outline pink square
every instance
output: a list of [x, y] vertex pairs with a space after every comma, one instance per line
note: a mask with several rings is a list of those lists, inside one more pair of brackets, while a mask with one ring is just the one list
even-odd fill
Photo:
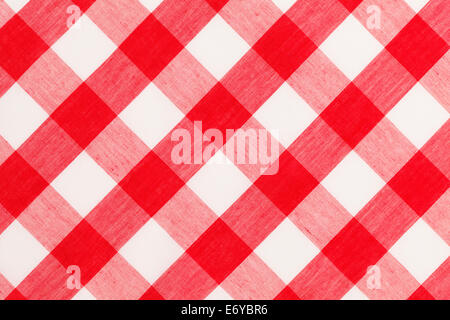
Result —
[[[67, 9], [71, 6], [74, 6], [74, 2], [67, 0], [41, 0], [39, 1], [29, 1], [27, 4], [19, 13], [21, 17], [45, 42], [50, 46], [58, 40], [68, 29], [69, 22], [71, 21], [73, 12]], [[74, 14], [81, 16], [82, 12], [80, 9], [79, 12]]]
[[318, 117], [287, 150], [319, 181], [320, 181], [328, 175], [331, 170], [352, 150], [349, 146], [325, 121]]
[[295, 71], [287, 81], [292, 88], [319, 114], [330, 104], [349, 83], [349, 81], [343, 73], [329, 60], [327, 56], [318, 49]]
[[[281, 279], [255, 254], [253, 253], [234, 270], [221, 285], [234, 299], [241, 300], [267, 300], [274, 299], [277, 294], [283, 289], [285, 285]], [[247, 284], [244, 287], [243, 284]]]
[[294, 224], [317, 246], [321, 248], [325, 247], [328, 242], [353, 218], [332, 195], [323, 187], [319, 185], [305, 198], [290, 215], [289, 217]]
[[283, 82], [283, 80], [261, 56], [253, 50], [250, 50], [225, 76], [221, 81], [223, 85], [249, 112], [253, 113], [280, 87]]
[[450, 121], [447, 121], [434, 135], [425, 145], [421, 150], [426, 157], [450, 180], [450, 154], [448, 151], [450, 148]]
[[3, 1], [1, 1], [0, 4], [0, 28], [15, 14], [13, 10]]
[[90, 212], [86, 219], [93, 228], [99, 233], [118, 251], [150, 218], [148, 214], [132, 199], [128, 195], [127, 193], [117, 186]]
[[150, 150], [119, 118], [115, 118], [90, 144], [86, 150], [91, 157], [112, 177], [118, 182], [125, 177], [128, 173]]
[[[415, 13], [405, 2], [404, 0], [392, 0], [388, 1], [380, 0], [365, 0], [353, 11], [353, 15], [360, 21], [363, 26], [365, 26], [372, 35], [384, 45], [387, 45], [398, 33], [413, 17]], [[379, 25], [376, 24], [376, 19], [379, 19]]]
[[154, 217], [154, 218], [169, 234], [180, 246], [186, 249], [203, 233], [207, 230], [210, 225], [218, 218], [205, 203], [190, 189], [186, 186], [185, 186], [179, 190], [158, 212]]
[[447, 190], [435, 203], [422, 217], [444, 241], [446, 241], [449, 246], [450, 244], [450, 231], [446, 226], [450, 224], [450, 211], [447, 209], [450, 208], [450, 190]]
[[349, 14], [346, 8], [337, 0], [311, 0], [307, 1], [298, 1], [288, 10], [286, 14], [316, 45], [320, 45], [332, 32]]
[[105, 265], [87, 285], [86, 287], [97, 299], [104, 300], [137, 300], [143, 295], [150, 285], [123, 257], [117, 254]]
[[448, 51], [425, 75], [420, 82], [435, 99], [450, 113], [450, 54]]
[[[392, 255], [388, 253], [379, 260], [375, 266], [370, 266], [365, 276], [358, 282], [357, 286], [366, 296], [372, 300], [405, 300], [421, 285], [417, 281]], [[374, 277], [379, 277], [378, 279], [375, 281]]]
[[384, 50], [361, 72], [353, 82], [372, 102], [382, 113], [387, 114], [400, 100], [416, 83], [415, 78], [388, 52]]
[[285, 215], [255, 186], [252, 186], [220, 217], [250, 248], [254, 249], [285, 219]]
[[7, 92], [9, 88], [13, 85], [15, 81], [14, 80], [4, 69], [0, 67], [0, 97], [4, 95], [3, 94]]
[[230, 26], [234, 28], [239, 35], [251, 45], [255, 44], [258, 39], [278, 20], [281, 15], [280, 10], [269, 0], [231, 0], [224, 6], [220, 12], [220, 14]]
[[0, 233], [4, 231], [14, 220], [14, 218], [1, 204], [0, 206]]
[[[193, 122], [186, 118], [185, 118], [176, 125], [171, 132], [167, 134], [165, 138], [158, 143], [158, 144], [153, 150], [164, 162], [172, 171], [176, 173], [179, 178], [186, 182], [201, 168], [203, 163], [196, 163], [195, 160], [198, 156], [202, 160], [202, 155], [201, 150], [197, 150], [197, 148], [191, 147], [191, 154], [189, 163], [184, 163], [176, 164], [172, 159], [172, 151], [175, 145], [179, 144], [179, 140], [173, 140], [172, 138], [175, 131], [189, 133], [189, 138], [194, 139], [195, 132], [199, 132], [201, 130], [195, 131]], [[210, 144], [204, 142], [203, 145]]]
[[15, 151], [4, 138], [0, 136], [0, 165]]
[[186, 115], [211, 88], [215, 85], [216, 81], [214, 77], [186, 50], [183, 50], [177, 55], [159, 75], [155, 78], [154, 82], [159, 89]]
[[[49, 254], [24, 280], [19, 286], [18, 289], [22, 294], [32, 300], [70, 300], [78, 291], [78, 289], [68, 289], [67, 282], [68, 279], [71, 274], [67, 272], [67, 270], [53, 255]], [[35, 289], [39, 287], [39, 291]]]
[[[229, 160], [230, 160], [253, 182], [257, 180], [262, 174], [267, 175], [272, 175], [277, 173], [279, 168], [277, 166], [279, 157], [285, 150], [284, 148], [271, 133], [254, 118], [252, 117], [241, 127], [242, 131], [235, 131], [233, 136], [227, 141], [222, 150]], [[261, 162], [261, 153], [269, 158]], [[248, 134], [255, 139], [250, 138], [246, 138], [247, 133]], [[243, 139], [245, 138], [245, 144], [242, 144]], [[266, 150], [262, 151], [264, 148], [264, 141]]]
[[450, 277], [448, 277], [450, 270], [450, 258], [448, 258], [425, 282], [423, 285], [436, 299], [445, 300], [450, 300]]
[[86, 81], [90, 88], [118, 115], [147, 85], [150, 81], [121, 50], [117, 50], [102, 64]]
[[0, 299], [4, 300], [14, 289], [14, 286], [8, 282], [4, 276], [0, 274]]
[[166, 0], [158, 6], [153, 13], [158, 20], [173, 34], [182, 45], [187, 45], [213, 17], [217, 12], [204, 0]]
[[76, 211], [50, 186], [49, 186], [27, 207], [19, 217], [20, 223], [31, 233], [50, 251], [54, 249], [58, 243], [64, 239], [69, 233], [82, 219]]
[[415, 223], [419, 217], [390, 187], [386, 185], [358, 214], [356, 218], [384, 247], [388, 249]]
[[31, 66], [19, 80], [19, 84], [32, 96], [34, 100], [40, 104], [45, 111], [50, 114], [65, 100], [69, 97], [82, 82], [80, 78], [51, 50], [48, 50]]
[[216, 281], [211, 278], [188, 254], [185, 254], [177, 260], [154, 284], [155, 289], [167, 300], [204, 299], [217, 285]]
[[450, 43], [450, 33], [448, 30], [448, 18], [450, 15], [450, 7], [447, 0], [433, 0], [428, 3], [419, 13], [420, 17], [426, 22], [448, 43]]
[[53, 120], [49, 117], [18, 150], [19, 154], [41, 174], [49, 183], [58, 176], [76, 157], [82, 150], [78, 144]]
[[417, 150], [409, 141], [388, 119], [385, 118], [379, 122], [369, 134], [356, 146], [355, 150], [386, 182], [392, 178], [414, 154]]
[[96, 0], [86, 13], [92, 21], [96, 23], [103, 32], [119, 46], [145, 18], [148, 14], [137, 1], [121, 0]]
[[331, 299], [334, 300], [341, 299], [345, 294], [354, 284], [339, 270], [336, 267], [324, 254], [321, 253], [315, 257], [291, 282], [289, 286], [301, 300]]

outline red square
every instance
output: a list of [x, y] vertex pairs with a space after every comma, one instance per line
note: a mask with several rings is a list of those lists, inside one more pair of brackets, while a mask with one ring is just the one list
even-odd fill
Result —
[[301, 300], [289, 286], [287, 286], [273, 299], [276, 300]]
[[421, 19], [419, 15], [416, 15], [398, 34], [385, 48], [419, 81], [437, 61], [448, 51], [449, 47], [445, 41], [425, 22]]
[[152, 217], [185, 183], [152, 151], [144, 159], [120, 182], [120, 186]]
[[221, 83], [217, 83], [191, 111], [187, 114], [187, 118], [193, 121], [202, 121], [203, 132], [211, 128], [216, 128], [220, 130], [225, 138], [226, 134], [226, 129], [239, 129], [251, 116], [249, 112], [235, 99]]
[[82, 11], [86, 11], [96, 0], [72, 0], [73, 3], [79, 7]]
[[235, 268], [239, 266], [252, 251], [222, 220], [218, 219], [187, 251], [196, 262], [214, 279], [220, 284]]
[[388, 184], [419, 216], [423, 215], [441, 196], [449, 187], [449, 180], [444, 176], [442, 172], [438, 169], [419, 151], [414, 157], [410, 159], [402, 169], [390, 180]]
[[435, 300], [435, 298], [422, 286], [421, 286], [407, 299], [410, 300]]
[[352, 82], [340, 94], [324, 111], [321, 116], [327, 123], [330, 126], [353, 148], [368, 134], [383, 117], [383, 115], [365, 95]]
[[48, 183], [16, 152], [9, 157], [0, 167], [0, 202], [16, 219], [26, 207], [47, 187]]
[[15, 301], [24, 300], [29, 300], [16, 288], [4, 299], [7, 300], [11, 300]]
[[159, 293], [157, 291], [152, 285], [140, 298], [139, 300], [164, 300], [164, 297]]
[[284, 214], [289, 215], [306, 196], [318, 185], [318, 181], [288, 152], [284, 152], [279, 159], [279, 170], [277, 174], [273, 175], [263, 175], [254, 183]]
[[347, 9], [347, 10], [351, 12], [363, 1], [361, 0], [339, 0]]
[[221, 10], [222, 8], [229, 0], [206, 0], [217, 12]]
[[41, 39], [17, 14], [0, 29], [0, 66], [4, 68], [11, 76], [17, 80], [48, 48], [47, 44]]
[[150, 80], [153, 80], [184, 47], [179, 42], [152, 14], [136, 28], [136, 29], [122, 44], [120, 48]]
[[69, 98], [50, 116], [84, 149], [115, 117], [115, 113], [84, 83], [73, 92]]
[[254, 46], [254, 50], [260, 54], [273, 69], [279, 73], [282, 78], [288, 79], [293, 72], [315, 51], [316, 46], [287, 16], [283, 15], [264, 35]]
[[356, 284], [366, 273], [367, 267], [376, 263], [387, 251], [357, 220], [353, 219], [342, 229], [336, 237], [329, 242], [327, 246], [323, 249], [323, 253], [352, 281]]
[[84, 220], [52, 251], [52, 255], [59, 260], [62, 265], [66, 268], [71, 265], [75, 265], [79, 267], [81, 272], [81, 281], [83, 285], [87, 284], [95, 275], [116, 253], [113, 247], [99, 234], [95, 230], [90, 224]]

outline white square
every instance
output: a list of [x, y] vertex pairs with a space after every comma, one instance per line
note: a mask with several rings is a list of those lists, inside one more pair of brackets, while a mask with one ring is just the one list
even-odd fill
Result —
[[0, 272], [12, 285], [17, 287], [40, 262], [48, 255], [48, 251], [16, 220], [2, 233], [0, 235]]
[[320, 48], [341, 71], [351, 80], [352, 80], [383, 50], [383, 46], [374, 38], [354, 16], [350, 14], [346, 20], [323, 42]]
[[223, 214], [252, 184], [250, 180], [219, 150], [186, 184], [219, 216]]
[[130, 129], [146, 144], [152, 149], [183, 119], [184, 115], [152, 82], [128, 106], [121, 112], [119, 116]]
[[51, 183], [51, 184], [59, 194], [63, 196], [73, 208], [75, 208], [82, 217], [84, 217], [111, 191], [116, 184], [114, 180], [84, 151]]
[[284, 13], [298, 0], [272, 0], [273, 3]]
[[84, 81], [114, 52], [117, 47], [86, 15], [84, 15], [51, 47], [65, 63]]
[[250, 48], [248, 44], [223, 20], [220, 15], [216, 15], [186, 47], [192, 54], [216, 79], [220, 80], [244, 55]]
[[406, 3], [417, 13], [431, 0], [405, 0]]
[[204, 299], [206, 300], [235, 300], [220, 286], [219, 286]]
[[48, 118], [48, 114], [16, 83], [0, 98], [0, 134], [13, 148], [18, 149], [22, 143], [26, 141], [31, 134]]
[[151, 12], [155, 10], [163, 1], [164, 0], [139, 0], [139, 2]]
[[341, 299], [342, 300], [369, 300], [369, 298], [356, 286], [355, 286], [345, 294]]
[[258, 120], [273, 136], [276, 136], [280, 143], [286, 148], [314, 121], [318, 115], [286, 82], [254, 113], [254, 118]]
[[428, 92], [420, 83], [417, 83], [400, 101], [386, 116], [419, 150], [449, 118], [449, 114]]
[[83, 300], [81, 301], [90, 300], [97, 300], [94, 295], [90, 292], [84, 287], [70, 300]]
[[183, 254], [183, 250], [167, 233], [154, 219], [150, 219], [120, 250], [119, 252], [151, 285]]
[[420, 219], [394, 244], [394, 245], [389, 251], [421, 284], [449, 257], [450, 251], [448, 246], [443, 239], [438, 236], [427, 223]]
[[287, 285], [290, 282], [300, 273], [303, 268], [307, 266], [320, 251], [289, 219], [285, 219], [254, 251]]
[[330, 173], [321, 183], [348, 211], [350, 213], [354, 216], [360, 211], [385, 184], [383, 180], [376, 174], [372, 168], [353, 151], [351, 151]]
[[17, 13], [18, 12], [31, 0], [4, 0], [5, 3], [12, 9]]

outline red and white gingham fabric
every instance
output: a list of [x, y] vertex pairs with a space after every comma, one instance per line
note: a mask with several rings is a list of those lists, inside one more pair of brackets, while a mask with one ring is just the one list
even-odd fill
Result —
[[[450, 191], [450, 53], [450, 0], [437, 0], [1, 0], [0, 5], [0, 299], [450, 299]], [[263, 175], [252, 165], [176, 164], [171, 159], [171, 132], [177, 128], [194, 132], [194, 121], [200, 121], [206, 129], [277, 128], [280, 132], [279, 170], [275, 175]], [[80, 269], [81, 289], [67, 286], [73, 265]], [[81, 16], [70, 29], [67, 23]], [[214, 157], [225, 157], [221, 150]]]

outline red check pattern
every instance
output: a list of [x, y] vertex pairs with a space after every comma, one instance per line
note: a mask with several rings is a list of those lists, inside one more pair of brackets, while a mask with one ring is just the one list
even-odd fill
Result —
[[[39, 0], [21, 1], [0, 1], [0, 299], [362, 299], [450, 299], [450, 190], [450, 54], [450, 3], [446, 0], [285, 0]], [[293, 139], [280, 139], [279, 171], [273, 175], [263, 175], [251, 165], [234, 164], [227, 178], [209, 164], [174, 164], [171, 159], [171, 131], [182, 128], [194, 134], [194, 121], [202, 121], [203, 129], [269, 128], [275, 117], [281, 130], [288, 128], [296, 132]], [[308, 108], [314, 116], [301, 132], [296, 118], [282, 107], [294, 95], [296, 108]], [[80, 267], [82, 288], [67, 288], [68, 266]], [[68, 7], [75, 5], [83, 12], [78, 24], [67, 29]], [[370, 6], [381, 8], [381, 28], [369, 28]], [[227, 54], [217, 61], [214, 46], [223, 42]], [[379, 285], [374, 288], [372, 271], [374, 265], [379, 269]], [[148, 115], [149, 126], [139, 125], [139, 115]], [[141, 113], [146, 103], [167, 109], [155, 109]], [[371, 44], [357, 46], [362, 37]], [[237, 198], [228, 196], [240, 187]]]

